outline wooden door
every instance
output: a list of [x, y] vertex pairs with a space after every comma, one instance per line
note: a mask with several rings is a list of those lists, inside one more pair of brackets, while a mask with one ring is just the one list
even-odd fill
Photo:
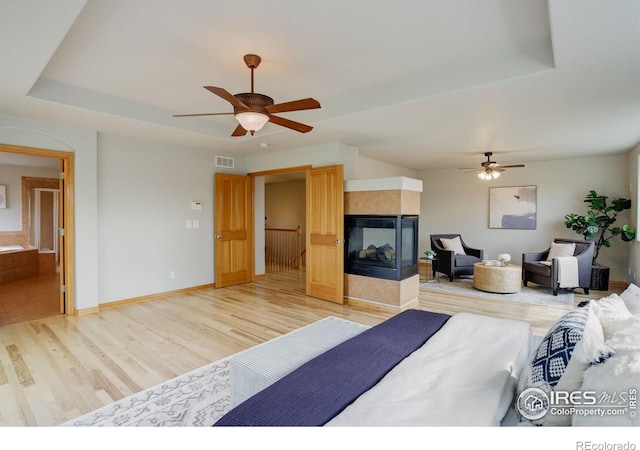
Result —
[[306, 184], [307, 200], [306, 204], [307, 240], [307, 257], [306, 294], [315, 297], [342, 304], [344, 300], [343, 290], [344, 282], [343, 270], [344, 266], [343, 233], [344, 226], [343, 209], [344, 192], [343, 181], [343, 165], [332, 166], [312, 169], [307, 169]]
[[253, 281], [254, 264], [253, 249], [253, 229], [252, 178], [248, 176], [215, 173], [215, 215], [214, 222], [215, 242], [214, 246], [215, 256], [215, 284], [217, 288]]

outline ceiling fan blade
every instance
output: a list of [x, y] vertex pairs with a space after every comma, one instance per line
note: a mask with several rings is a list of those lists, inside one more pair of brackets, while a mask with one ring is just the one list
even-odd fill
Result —
[[313, 109], [320, 108], [320, 103], [316, 100], [312, 98], [302, 99], [273, 105], [265, 106], [264, 109], [269, 113], [280, 113], [284, 112], [293, 111]]
[[239, 124], [231, 135], [232, 136], [237, 137], [246, 135], [247, 132], [248, 131], [244, 129], [241, 124]]
[[269, 117], [269, 121], [275, 124], [292, 129], [299, 132], [304, 133], [311, 131], [314, 127], [297, 122], [291, 120], [276, 116], [270, 115]]
[[239, 108], [248, 109], [248, 106], [234, 96], [226, 90], [222, 88], [211, 86], [204, 86], [204, 88], [226, 100], [234, 106]]
[[517, 164], [515, 165], [499, 165], [500, 168], [514, 168], [525, 167], [525, 165], [523, 164]]
[[206, 113], [186, 114], [176, 114], [172, 116], [175, 117], [185, 117], [202, 116], [206, 116], [225, 115], [231, 115], [234, 113], [230, 112], [226, 112], [228, 113]]

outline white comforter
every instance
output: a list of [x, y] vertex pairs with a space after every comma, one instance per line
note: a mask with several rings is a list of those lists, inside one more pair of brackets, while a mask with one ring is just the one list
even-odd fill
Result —
[[327, 426], [497, 426], [511, 404], [520, 372], [527, 360], [529, 344], [530, 328], [527, 322], [501, 319], [466, 313], [459, 313], [450, 318], [442, 329], [422, 346], [393, 369], [375, 386], [363, 395], [327, 424]]

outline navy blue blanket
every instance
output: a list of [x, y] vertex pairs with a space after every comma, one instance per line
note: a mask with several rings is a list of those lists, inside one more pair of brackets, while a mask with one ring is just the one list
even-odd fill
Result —
[[420, 347], [443, 326], [450, 316], [421, 310], [407, 310], [353, 337], [311, 360], [231, 410], [217, 422], [214, 426], [321, 426], [328, 422], [362, 394], [379, 382], [388, 372], [406, 357]]

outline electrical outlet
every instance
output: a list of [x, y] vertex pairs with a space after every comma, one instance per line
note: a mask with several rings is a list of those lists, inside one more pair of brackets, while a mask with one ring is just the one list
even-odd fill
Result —
[[176, 274], [175, 270], [171, 270], [173, 271], [170, 271], [170, 277], [171, 279], [175, 279], [176, 278]]
[[193, 220], [193, 227], [194, 229], [198, 229], [199, 227], [199, 220]]

